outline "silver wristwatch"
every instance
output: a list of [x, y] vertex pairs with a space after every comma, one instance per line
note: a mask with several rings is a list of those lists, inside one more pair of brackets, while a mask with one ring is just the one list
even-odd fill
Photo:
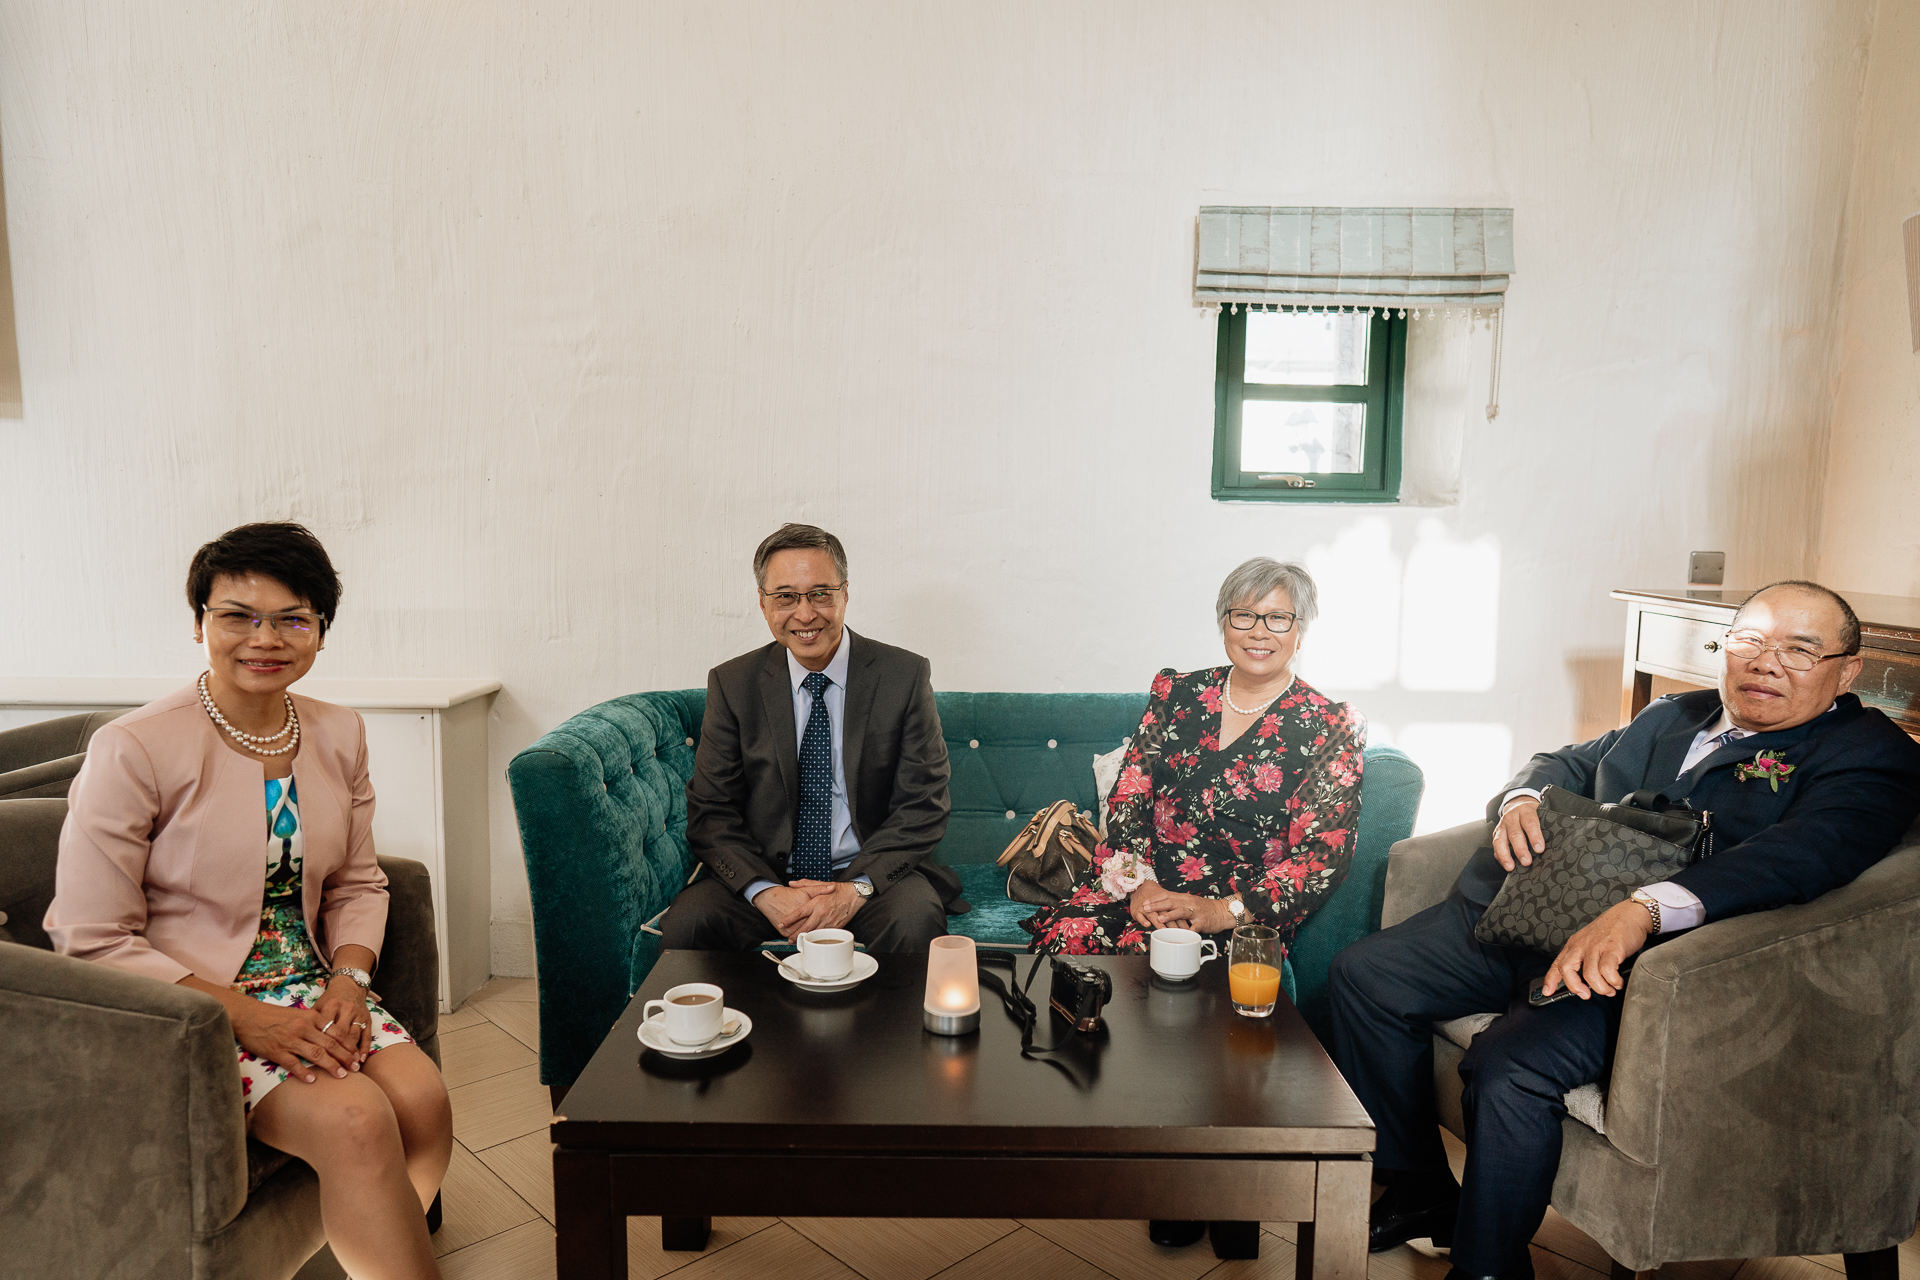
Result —
[[856, 880], [850, 882], [857, 895], [863, 899], [870, 899], [873, 894], [873, 885], [867, 881]]
[[1245, 923], [1248, 914], [1243, 902], [1236, 898], [1230, 898], [1226, 900], [1226, 904], [1235, 926]]
[[340, 966], [333, 969], [330, 973], [329, 977], [347, 976], [364, 990], [370, 989], [371, 983], [371, 975], [365, 970], [348, 966]]

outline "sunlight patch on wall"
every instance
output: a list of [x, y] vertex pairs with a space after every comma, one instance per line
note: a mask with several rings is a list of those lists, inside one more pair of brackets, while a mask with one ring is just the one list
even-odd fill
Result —
[[1400, 556], [1393, 551], [1391, 529], [1385, 519], [1369, 518], [1357, 521], [1328, 543], [1319, 544], [1310, 549], [1304, 559], [1318, 590], [1320, 615], [1302, 647], [1302, 670], [1308, 680], [1320, 688], [1361, 691], [1378, 689], [1394, 680], [1397, 662], [1402, 568]]
[[1512, 732], [1509, 726], [1490, 723], [1424, 723], [1407, 724], [1395, 735], [1393, 744], [1413, 759], [1424, 773], [1425, 791], [1414, 830], [1417, 835], [1483, 819], [1487, 802], [1512, 775]]
[[1415, 545], [1407, 557], [1401, 622], [1402, 636], [1399, 678], [1403, 688], [1422, 691], [1486, 692], [1494, 687], [1498, 630], [1500, 550], [1498, 537], [1489, 533], [1468, 541], [1450, 534], [1438, 519], [1422, 520]]

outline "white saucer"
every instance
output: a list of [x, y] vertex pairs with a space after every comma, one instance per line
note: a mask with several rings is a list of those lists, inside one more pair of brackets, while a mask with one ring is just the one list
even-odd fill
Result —
[[737, 1019], [741, 1026], [730, 1036], [722, 1036], [699, 1046], [688, 1046], [677, 1043], [667, 1036], [659, 1015], [642, 1023], [638, 1030], [638, 1038], [644, 1046], [671, 1058], [690, 1060], [710, 1057], [726, 1051], [746, 1039], [754, 1027], [748, 1015], [729, 1007], [723, 1011], [722, 1026], [729, 1020]]
[[781, 962], [778, 970], [782, 977], [805, 990], [819, 992], [835, 992], [850, 989], [877, 973], [879, 965], [869, 953], [855, 952], [849, 972], [841, 978], [825, 981], [802, 977], [803, 964], [797, 953]]

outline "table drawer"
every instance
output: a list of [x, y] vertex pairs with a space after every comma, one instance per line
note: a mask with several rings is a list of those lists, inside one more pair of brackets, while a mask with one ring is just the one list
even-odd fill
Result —
[[1716, 684], [1723, 664], [1719, 652], [1705, 647], [1708, 643], [1719, 644], [1725, 635], [1725, 624], [1708, 622], [1648, 610], [1641, 613], [1636, 654], [1637, 663], [1694, 677], [1708, 685]]

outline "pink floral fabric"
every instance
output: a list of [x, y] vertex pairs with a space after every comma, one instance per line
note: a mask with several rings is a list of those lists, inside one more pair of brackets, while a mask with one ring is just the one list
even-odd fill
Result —
[[1153, 681], [1149, 702], [1108, 802], [1107, 839], [1095, 851], [1094, 875], [1067, 902], [1039, 911], [1026, 922], [1036, 951], [1079, 953], [1147, 951], [1147, 933], [1128, 916], [1125, 892], [1150, 878], [1175, 891], [1216, 899], [1239, 893], [1253, 921], [1278, 929], [1283, 946], [1343, 881], [1350, 863], [1359, 814], [1365, 728], [1359, 714], [1297, 680], [1256, 723], [1222, 751], [1220, 737], [1227, 666], [1191, 673], [1162, 670]]

